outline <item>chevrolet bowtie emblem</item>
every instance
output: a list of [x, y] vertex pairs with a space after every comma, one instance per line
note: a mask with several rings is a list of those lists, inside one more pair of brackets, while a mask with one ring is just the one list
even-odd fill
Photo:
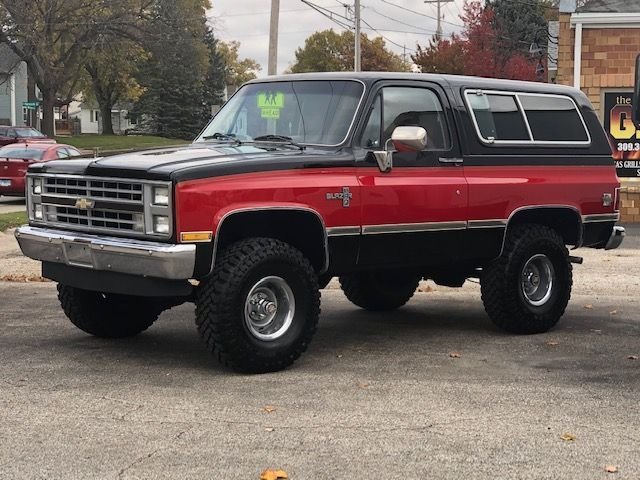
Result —
[[76, 208], [82, 210], [87, 210], [93, 208], [95, 202], [91, 200], [89, 200], [85, 198], [80, 198], [76, 200], [75, 205]]

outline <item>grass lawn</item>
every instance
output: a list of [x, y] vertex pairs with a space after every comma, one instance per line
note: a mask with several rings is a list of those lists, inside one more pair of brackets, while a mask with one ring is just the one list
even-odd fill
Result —
[[85, 134], [85, 135], [66, 137], [56, 137], [57, 142], [72, 145], [80, 149], [91, 150], [98, 148], [102, 151], [114, 150], [141, 149], [157, 147], [179, 145], [189, 143], [185, 141], [154, 136], [139, 136], [101, 135]]
[[9, 229], [28, 223], [27, 215], [26, 212], [15, 212], [11, 213], [0, 214], [0, 232], [3, 232]]

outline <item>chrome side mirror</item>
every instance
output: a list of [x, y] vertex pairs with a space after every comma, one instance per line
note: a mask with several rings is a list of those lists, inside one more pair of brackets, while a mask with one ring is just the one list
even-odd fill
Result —
[[427, 145], [427, 133], [425, 129], [421, 127], [409, 126], [400, 126], [395, 128], [390, 139], [385, 144], [385, 150], [373, 152], [380, 171], [384, 173], [388, 172], [392, 169], [393, 161], [393, 152], [415, 152], [423, 150]]

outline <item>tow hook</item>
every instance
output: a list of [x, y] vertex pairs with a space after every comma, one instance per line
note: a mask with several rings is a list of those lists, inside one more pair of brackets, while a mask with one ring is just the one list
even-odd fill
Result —
[[584, 257], [573, 256], [569, 256], [569, 260], [571, 263], [578, 264], [583, 264], [584, 259], [582, 258]]

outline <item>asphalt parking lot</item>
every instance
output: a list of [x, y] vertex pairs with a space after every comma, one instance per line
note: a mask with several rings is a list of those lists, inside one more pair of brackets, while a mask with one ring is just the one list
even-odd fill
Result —
[[[107, 341], [92, 338], [75, 329], [58, 308], [53, 283], [0, 283], [0, 478], [92, 479], [145, 478], [257, 479], [264, 468], [282, 468], [293, 479], [516, 479], [640, 479], [640, 250], [640, 231], [636, 226], [622, 249], [612, 252], [584, 251], [585, 265], [575, 267], [575, 292], [565, 317], [553, 332], [522, 338], [503, 334], [491, 325], [482, 308], [477, 285], [470, 283], [458, 290], [427, 285], [408, 306], [392, 314], [369, 314], [350, 305], [338, 289], [324, 290], [320, 328], [309, 351], [292, 368], [275, 374], [245, 377], [225, 370], [206, 354], [196, 334], [190, 304], [167, 311], [149, 331], [131, 340]], [[616, 467], [618, 473], [606, 473], [606, 466]]]

